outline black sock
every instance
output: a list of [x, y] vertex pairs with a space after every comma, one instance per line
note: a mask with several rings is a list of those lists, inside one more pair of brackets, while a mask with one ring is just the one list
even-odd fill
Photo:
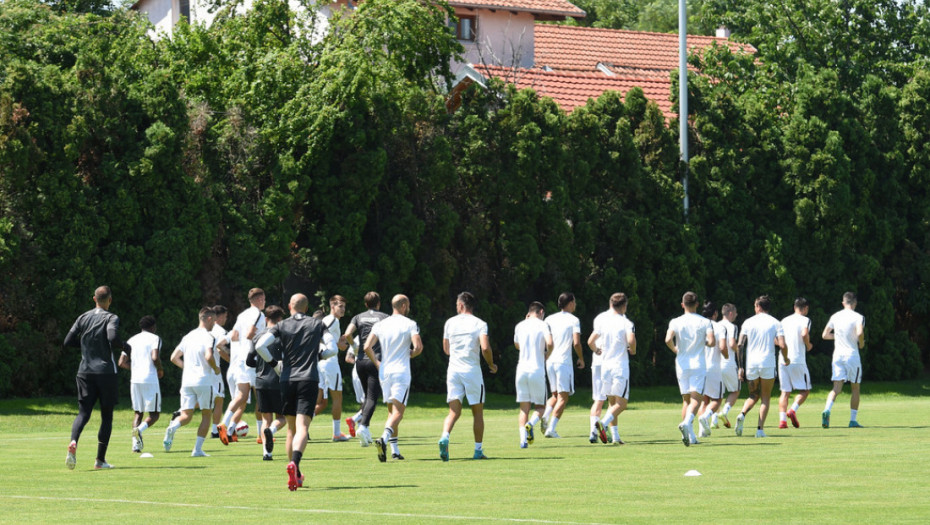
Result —
[[98, 442], [98, 450], [96, 459], [102, 463], [105, 463], [105, 458], [108, 446], [108, 443]]
[[297, 472], [298, 478], [300, 475], [300, 467], [299, 469], [300, 462], [302, 458], [302, 452], [297, 451], [293, 451], [292, 456], [292, 460], [297, 468]]

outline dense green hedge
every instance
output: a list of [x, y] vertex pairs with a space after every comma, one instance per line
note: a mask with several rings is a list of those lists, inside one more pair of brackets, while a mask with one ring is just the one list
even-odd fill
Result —
[[[249, 288], [261, 285], [278, 304], [298, 290], [322, 299], [337, 292], [349, 298], [349, 315], [359, 312], [364, 292], [408, 293], [427, 348], [413, 369], [417, 389], [442, 390], [445, 379], [440, 333], [458, 292], [469, 289], [481, 299], [477, 314], [488, 321], [502, 371], [488, 380], [490, 390], [511, 391], [516, 356], [511, 333], [530, 300], [541, 300], [554, 312], [556, 295], [569, 289], [578, 296], [584, 335], [612, 292], [626, 291], [641, 347], [632, 363], [634, 384], [668, 383], [673, 377], [672, 355], [661, 342], [669, 319], [680, 313], [680, 296], [687, 288], [750, 313], [754, 296], [771, 293], [781, 316], [799, 293], [811, 299], [816, 348], [810, 359], [814, 378], [827, 380], [830, 346], [817, 336], [845, 290], [856, 290], [867, 321], [866, 378], [913, 378], [928, 361], [930, 150], [930, 75], [920, 67], [926, 55], [918, 44], [907, 54], [840, 72], [792, 54], [790, 72], [758, 40], [759, 57], [738, 56], [718, 48], [694, 59], [706, 76], [692, 76], [692, 148], [690, 221], [683, 220], [675, 122], [669, 122], [638, 88], [624, 96], [609, 92], [567, 116], [550, 100], [499, 85], [467, 91], [457, 112], [447, 112], [444, 94], [450, 59], [460, 48], [444, 27], [447, 9], [412, 1], [366, 0], [351, 17], [334, 19], [325, 39], [311, 39], [314, 18], [294, 15], [280, 0], [260, 0], [245, 17], [222, 11], [210, 31], [181, 25], [173, 38], [151, 42], [142, 16], [121, 10], [85, 14], [51, 9], [34, 0], [10, 0], [0, 8], [0, 395], [43, 395], [70, 392], [79, 355], [59, 345], [76, 315], [90, 307], [93, 287], [111, 284], [126, 338], [142, 315], [155, 314], [168, 348], [192, 327], [201, 304], [225, 303], [237, 313]], [[168, 374], [166, 388], [176, 387], [179, 374]]]

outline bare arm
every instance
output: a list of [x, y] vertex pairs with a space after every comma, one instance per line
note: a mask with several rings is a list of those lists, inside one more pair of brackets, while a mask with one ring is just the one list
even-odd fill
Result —
[[860, 349], [864, 348], [864, 325], [860, 323], [856, 325], [856, 332], [858, 340], [858, 348]]
[[748, 339], [745, 334], [741, 334], [739, 340], [738, 345], [739, 349], [737, 355], [738, 377], [742, 382], [745, 378], [745, 374], [744, 369], [742, 363], [746, 362], [745, 361], [746, 355], [746, 350]]
[[712, 328], [707, 331], [706, 335], [705, 344], [708, 347], [713, 347], [716, 345], [716, 341], [714, 333]]
[[217, 350], [219, 354], [222, 359], [228, 362], [230, 361], [229, 344], [226, 339], [222, 339], [217, 346]]
[[128, 370], [131, 370], [131, 358], [126, 352], [122, 352], [119, 358], [118, 363], [118, 367]]
[[423, 350], [423, 345], [422, 340], [420, 334], [413, 334], [411, 339], [413, 345], [410, 356], [412, 358], [414, 358], [421, 354]]
[[787, 352], [787, 347], [785, 343], [784, 336], [777, 336], [775, 340], [776, 346], [780, 348], [782, 353], [783, 361], [785, 365], [789, 365], [791, 361], [788, 357]]
[[578, 359], [577, 360], [577, 368], [583, 369], [585, 365], [582, 348], [581, 342], [581, 338], [580, 333], [573, 333], [573, 347]]
[[230, 331], [229, 337], [230, 341], [234, 342], [238, 342], [240, 338], [239, 339], [239, 334], [237, 329], [234, 329], [231, 333]]
[[729, 359], [729, 354], [727, 346], [727, 340], [725, 336], [724, 339], [717, 341], [717, 346], [721, 354], [724, 359]]
[[170, 357], [170, 361], [180, 368], [183, 368], [183, 354], [180, 349], [175, 349]]
[[158, 347], [152, 349], [151, 356], [154, 365], [157, 372], [157, 377], [162, 378], [164, 374], [162, 363], [160, 357], [160, 342]]
[[812, 344], [810, 341], [810, 332], [808, 328], [804, 327], [801, 332], [801, 336], [807, 352], [809, 352], [812, 348]]
[[545, 359], [548, 359], [552, 352], [554, 348], [554, 343], [551, 334], [547, 332], [545, 335], [546, 344], [546, 348]]
[[483, 334], [479, 336], [479, 342], [481, 349], [482, 354], [485, 360], [488, 364], [490, 373], [494, 374], [497, 372], [498, 368], [493, 359], [493, 353], [490, 347], [488, 335]]
[[375, 364], [376, 368], [380, 368], [380, 361], [378, 361], [375, 354], [373, 350], [374, 345], [377, 344], [378, 340], [377, 336], [373, 333], [370, 333], [366, 341], [366, 343], [363, 349], [364, 351], [371, 361]]
[[827, 340], [833, 340], [835, 339], [835, 335], [832, 327], [828, 325], [824, 329], [823, 333], [822, 334], [822, 339]]
[[601, 354], [601, 350], [596, 346], [596, 342], [600, 335], [596, 332], [594, 332], [588, 337], [587, 343], [592, 352], [599, 355]]
[[356, 326], [350, 323], [348, 326], [344, 335], [346, 342], [349, 346], [353, 345], [354, 341], [354, 337], [356, 330]]
[[675, 334], [674, 330], [670, 328], [667, 331], [665, 339], [665, 344], [673, 353], [677, 354], [678, 352], [677, 346], [675, 342]]
[[634, 333], [630, 332], [627, 335], [628, 349], [629, 355], [635, 355], [636, 353], [637, 341]]
[[446, 355], [450, 355], [450, 342], [447, 338], [443, 338], [443, 350]]

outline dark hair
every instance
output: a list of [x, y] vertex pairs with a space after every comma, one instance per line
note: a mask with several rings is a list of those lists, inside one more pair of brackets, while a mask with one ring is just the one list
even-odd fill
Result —
[[274, 305], [270, 305], [265, 310], [265, 316], [276, 324], [284, 318], [285, 314], [284, 310], [280, 306]]
[[697, 294], [693, 292], [689, 291], [682, 295], [682, 302], [685, 306], [690, 307], [695, 307], [698, 305], [698, 301]]
[[731, 303], [727, 303], [723, 305], [722, 310], [723, 315], [727, 315], [732, 312], [736, 311], [736, 306]]
[[380, 307], [380, 296], [377, 292], [371, 291], [366, 293], [364, 297], [364, 301], [367, 308], [371, 309], [375, 309]]
[[312, 315], [313, 318], [317, 318], [318, 319], [324, 317], [324, 313], [323, 311], [318, 309], [319, 310], [314, 311]]
[[457, 302], [461, 302], [465, 307], [466, 311], [471, 312], [475, 311], [476, 303], [476, 299], [474, 295], [469, 292], [465, 291], [458, 294], [457, 298]]
[[212, 307], [203, 307], [199, 312], [198, 317], [200, 321], [204, 321], [208, 318], [215, 318], [216, 315]]
[[538, 314], [545, 311], [543, 304], [537, 301], [529, 303], [528, 313]]
[[794, 302], [794, 307], [800, 309], [802, 309], [809, 306], [809, 303], [807, 299], [803, 297], [797, 297]]
[[111, 298], [111, 290], [109, 286], [103, 285], [96, 288], [94, 294], [94, 298], [96, 302], [103, 302]]
[[249, 290], [248, 295], [248, 300], [251, 302], [254, 298], [265, 295], [265, 292], [260, 288], [253, 288]]
[[344, 297], [340, 295], [335, 295], [330, 298], [329, 302], [330, 306], [332, 306], [340, 302], [344, 304], [346, 303], [346, 301]]
[[714, 314], [718, 312], [716, 305], [712, 301], [708, 301], [704, 303], [701, 314], [704, 317], [709, 319], [713, 317]]
[[567, 307], [567, 305], [575, 301], [575, 296], [570, 292], [566, 292], [561, 294], [558, 298], [558, 308], [563, 309]]
[[843, 303], [852, 305], [857, 303], [857, 298], [855, 293], [853, 292], [846, 292], [843, 296]]
[[156, 325], [156, 318], [150, 315], [146, 315], [140, 319], [139, 324], [140, 329], [149, 332], [154, 332]]
[[755, 304], [758, 305], [763, 312], [769, 312], [771, 305], [771, 298], [767, 295], [762, 295], [756, 299]]
[[610, 298], [610, 304], [613, 309], [618, 309], [626, 305], [628, 300], [626, 295], [623, 293], [613, 293]]
[[214, 305], [213, 309], [217, 316], [219, 316], [227, 313], [228, 311], [227, 307], [226, 307], [222, 305]]

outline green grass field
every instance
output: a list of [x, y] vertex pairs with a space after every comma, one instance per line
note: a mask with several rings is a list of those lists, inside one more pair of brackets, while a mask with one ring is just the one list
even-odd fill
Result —
[[[78, 449], [78, 467], [67, 471], [64, 459], [76, 402], [70, 399], [3, 400], [0, 408], [0, 523], [150, 523], [203, 522], [250, 523], [290, 521], [317, 523], [375, 522], [382, 523], [647, 523], [844, 522], [887, 523], [930, 523], [930, 379], [915, 382], [865, 385], [859, 418], [865, 429], [848, 429], [848, 390], [833, 411], [833, 429], [821, 429], [820, 418], [826, 391], [817, 389], [799, 413], [801, 429], [777, 430], [777, 407], [769, 415], [767, 440], [752, 438], [757, 411], [751, 412], [744, 437], [722, 428], [696, 446], [683, 448], [677, 428], [680, 406], [673, 388], [633, 389], [631, 408], [620, 417], [620, 432], [626, 446], [589, 445], [587, 392], [578, 392], [559, 425], [560, 440], [538, 438], [529, 449], [518, 449], [517, 411], [509, 396], [492, 396], [487, 403], [485, 449], [490, 461], [472, 461], [471, 414], [465, 413], [453, 433], [449, 463], [440, 462], [436, 445], [445, 412], [442, 396], [415, 393], [401, 429], [400, 447], [406, 461], [378, 463], [374, 447], [360, 448], [358, 442], [330, 443], [330, 416], [324, 413], [311, 427], [311, 437], [302, 466], [309, 488], [288, 492], [281, 436], [275, 462], [263, 462], [254, 437], [226, 447], [212, 439], [205, 446], [210, 458], [189, 458], [195, 435], [194, 426], [183, 427], [176, 436], [173, 451], [165, 454], [160, 443], [168, 420], [163, 418], [146, 435], [146, 449], [154, 458], [140, 458], [130, 451], [130, 411], [118, 410], [108, 460], [118, 468], [111, 471], [93, 471], [99, 414], [87, 425]], [[380, 429], [387, 411], [380, 407], [372, 424], [373, 431]], [[177, 407], [177, 398], [167, 398], [165, 409]], [[694, 468], [701, 477], [683, 476]]]

